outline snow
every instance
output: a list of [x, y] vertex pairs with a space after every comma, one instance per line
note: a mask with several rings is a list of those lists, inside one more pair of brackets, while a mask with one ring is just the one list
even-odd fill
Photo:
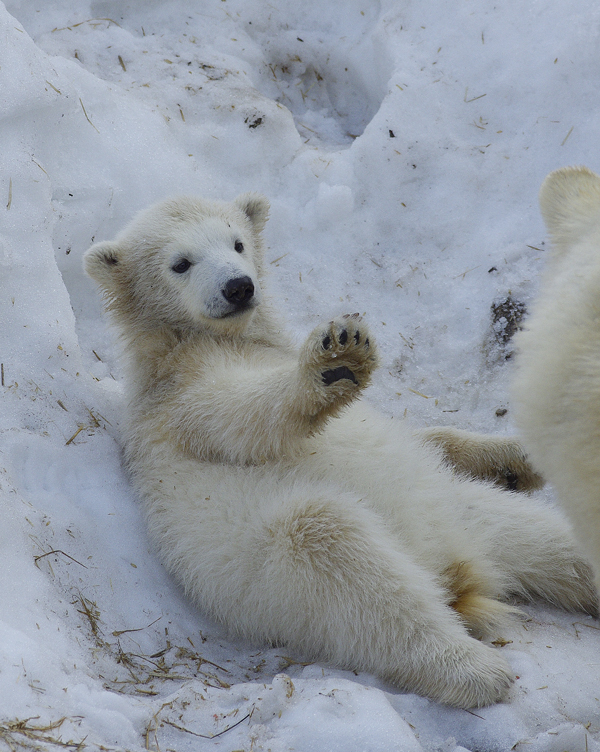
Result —
[[599, 7], [591, 0], [569, 5], [558, 0], [447, 3], [388, 0], [278, 0], [128, 1], [116, 0], [13, 0], [0, 7], [0, 346], [2, 413], [0, 479], [2, 574], [0, 586], [0, 748], [51, 748], [84, 740], [85, 749], [339, 752], [600, 751], [600, 625], [588, 617], [561, 613], [541, 605], [524, 606], [525, 618], [497, 637], [518, 678], [506, 703], [469, 713], [399, 692], [370, 676], [302, 663], [302, 656], [234, 641], [190, 605], [166, 575], [146, 539], [143, 520], [120, 466], [118, 431], [122, 402], [119, 366], [97, 294], [82, 272], [81, 256], [94, 240], [110, 239], [142, 206], [173, 193], [193, 193], [228, 200], [246, 190], [262, 191], [273, 203], [267, 231], [273, 290], [299, 340], [319, 321], [347, 311], [365, 313], [381, 347], [383, 365], [368, 398], [385, 412], [418, 425], [447, 424], [504, 434], [513, 431], [507, 390], [513, 364], [502, 336], [509, 321], [492, 322], [491, 305], [507, 300], [530, 303], [544, 261], [544, 233], [535, 196], [549, 170], [572, 163], [597, 168]]

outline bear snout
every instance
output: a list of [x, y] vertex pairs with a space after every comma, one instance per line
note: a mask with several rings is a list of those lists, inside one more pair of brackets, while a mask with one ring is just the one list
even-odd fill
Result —
[[247, 276], [243, 276], [228, 280], [225, 286], [222, 290], [222, 294], [228, 303], [232, 304], [239, 308], [246, 307], [253, 298], [255, 289], [253, 281]]

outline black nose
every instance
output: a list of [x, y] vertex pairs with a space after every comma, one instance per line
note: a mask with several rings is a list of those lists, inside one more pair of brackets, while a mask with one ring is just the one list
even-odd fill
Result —
[[238, 306], [242, 307], [248, 304], [254, 295], [254, 285], [251, 279], [247, 275], [229, 280], [222, 291], [223, 295], [228, 302]]

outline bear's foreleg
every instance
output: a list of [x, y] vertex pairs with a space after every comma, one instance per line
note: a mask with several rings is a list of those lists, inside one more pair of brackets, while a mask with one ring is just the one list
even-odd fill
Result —
[[416, 435], [417, 438], [440, 448], [446, 462], [454, 471], [471, 477], [494, 482], [498, 486], [512, 490], [530, 492], [541, 488], [545, 481], [533, 468], [520, 442], [515, 438], [473, 433], [449, 427], [434, 427], [420, 430]]
[[318, 430], [332, 417], [338, 414], [342, 408], [356, 399], [361, 391], [370, 383], [372, 373], [378, 363], [376, 345], [366, 326], [358, 314], [341, 316], [324, 326], [317, 327], [309, 336], [301, 349], [299, 363], [305, 413], [310, 416], [312, 430]]
[[277, 352], [274, 359], [269, 350], [238, 353], [224, 350], [197, 356], [193, 353], [189, 362], [182, 358], [176, 384], [167, 396], [168, 431], [181, 446], [200, 459], [223, 460], [243, 465], [296, 457], [303, 440], [322, 429], [327, 421], [357, 397], [370, 381], [371, 374], [377, 363], [376, 347], [358, 314], [339, 318], [314, 330], [296, 358]]

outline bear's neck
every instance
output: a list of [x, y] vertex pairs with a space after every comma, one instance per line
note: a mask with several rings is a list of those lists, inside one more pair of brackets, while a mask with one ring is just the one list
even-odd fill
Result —
[[125, 363], [127, 385], [128, 389], [140, 393], [146, 392], [151, 384], [156, 382], [161, 370], [160, 366], [182, 340], [168, 327], [149, 329], [141, 327], [131, 328], [124, 327], [121, 340], [122, 350], [122, 357]]
[[256, 311], [246, 328], [233, 333], [177, 328], [170, 326], [138, 321], [120, 321], [122, 352], [126, 365], [128, 387], [139, 394], [147, 391], [151, 386], [161, 382], [171, 354], [184, 343], [191, 344], [197, 341], [199, 345], [205, 346], [211, 341], [216, 343], [228, 340], [237, 344], [256, 343], [292, 353], [295, 349], [289, 334], [282, 328], [278, 318], [268, 305], [262, 304]]

